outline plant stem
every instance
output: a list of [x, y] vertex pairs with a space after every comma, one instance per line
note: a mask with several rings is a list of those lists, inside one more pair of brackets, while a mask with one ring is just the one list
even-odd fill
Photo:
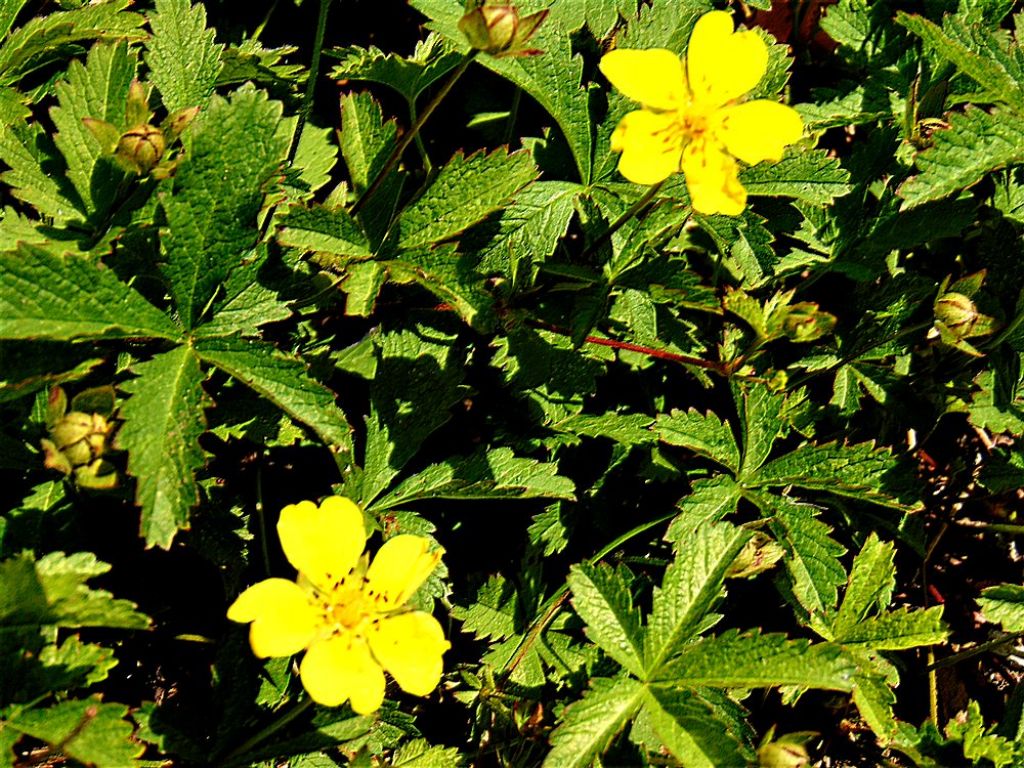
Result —
[[440, 103], [444, 99], [464, 73], [480, 51], [473, 49], [467, 52], [448, 78], [419, 115], [415, 122], [401, 138], [394, 148], [381, 169], [372, 182], [359, 199], [355, 202], [350, 211], [351, 215], [355, 216], [385, 181], [387, 177], [397, 164], [408, 147], [417, 136], [426, 122]]
[[288, 155], [289, 162], [293, 159], [297, 150], [300, 137], [306, 123], [311, 113], [315, 94], [315, 89], [319, 74], [320, 63], [327, 22], [328, 12], [332, 0], [320, 0], [320, 4], [311, 60], [306, 89]]
[[580, 257], [582, 261], [591, 256], [600, 247], [610, 240], [615, 233], [636, 216], [650, 203], [666, 182], [664, 180], [650, 186], [645, 193], [612, 223], [609, 228], [588, 245]]
[[956, 525], [979, 530], [1019, 535], [1024, 534], [1024, 525], [1020, 524], [1000, 523], [989, 523], [964, 519], [959, 519], [954, 521]]
[[307, 696], [285, 711], [251, 737], [230, 752], [222, 759], [221, 764], [229, 764], [234, 760], [243, 755], [255, 746], [285, 727], [313, 705], [313, 700]]
[[[569, 591], [568, 583], [566, 581], [548, 600], [542, 608], [541, 616], [533, 625], [519, 646], [515, 654], [502, 672], [502, 680], [497, 687], [499, 691], [502, 683], [507, 681], [518, 665], [522, 662], [529, 650], [556, 615], [568, 597]], [[630, 539], [675, 517], [679, 512], [673, 511], [635, 527], [613, 540], [587, 561], [592, 566]]]
[[[415, 144], [421, 159], [425, 173], [428, 178], [432, 172], [432, 164], [423, 141], [421, 132], [418, 131], [414, 137]], [[419, 119], [414, 100], [408, 102], [409, 117], [411, 124], [415, 125]]]
[[1024, 637], [1024, 631], [1003, 634], [1001, 637], [977, 645], [940, 660], [930, 662], [926, 670], [930, 672], [954, 665], [960, 662], [1020, 639]]

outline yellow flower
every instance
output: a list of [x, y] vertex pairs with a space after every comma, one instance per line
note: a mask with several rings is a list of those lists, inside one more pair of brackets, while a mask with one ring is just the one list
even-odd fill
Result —
[[622, 152], [618, 170], [629, 180], [641, 184], [656, 184], [681, 169], [684, 174], [694, 210], [700, 213], [738, 215], [745, 206], [747, 193], [738, 180], [736, 158], [748, 164], [781, 159], [784, 147], [800, 139], [803, 127], [800, 117], [791, 107], [769, 100], [738, 101], [758, 84], [768, 68], [768, 49], [754, 31], [735, 32], [731, 16], [722, 10], [703, 14], [694, 27], [684, 60], [667, 49], [613, 50], [602, 58], [599, 69], [618, 90], [644, 107], [624, 116], [610, 139], [613, 150]]
[[319, 507], [309, 500], [283, 508], [277, 527], [284, 553], [298, 572], [297, 582], [272, 577], [247, 588], [228, 609], [229, 620], [250, 624], [250, 645], [258, 657], [288, 656], [306, 650], [299, 669], [302, 683], [315, 702], [334, 707], [349, 700], [354, 711], [365, 715], [379, 709], [385, 694], [385, 669], [407, 693], [425, 697], [438, 685], [442, 671], [442, 654], [450, 647], [437, 620], [426, 612], [410, 610], [404, 605], [434, 569], [443, 553], [440, 549], [428, 553], [429, 539], [412, 535], [396, 535], [383, 544], [371, 564], [363, 551], [367, 537], [361, 510], [347, 498], [327, 497]]

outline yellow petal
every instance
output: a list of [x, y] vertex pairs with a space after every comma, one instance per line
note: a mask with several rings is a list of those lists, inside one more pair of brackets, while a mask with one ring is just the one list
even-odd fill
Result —
[[314, 701], [326, 706], [337, 706], [351, 699], [351, 707], [358, 714], [369, 714], [379, 709], [384, 698], [385, 680], [381, 668], [373, 658], [365, 639], [354, 635], [340, 635], [314, 643], [306, 653], [300, 666], [300, 675], [303, 685]]
[[687, 94], [685, 86], [683, 65], [678, 55], [667, 49], [647, 49], [643, 50], [617, 49], [604, 55], [598, 67], [612, 85], [625, 96], [648, 107], [664, 110], [673, 110], [685, 103]]
[[382, 597], [392, 607], [397, 607], [405, 603], [415, 592], [435, 568], [444, 550], [427, 551], [431, 541], [423, 537], [406, 534], [401, 534], [393, 537], [384, 543], [374, 558], [367, 572], [367, 589]]
[[270, 657], [289, 656], [306, 648], [314, 636], [320, 624], [320, 617], [308, 594], [295, 583], [284, 579], [274, 578], [262, 581], [246, 589], [228, 609], [227, 618], [237, 622], [253, 622], [250, 631], [250, 643], [254, 654], [261, 658]]
[[680, 157], [682, 151], [683, 135], [676, 125], [674, 115], [640, 110], [628, 113], [620, 122], [611, 138], [611, 149], [622, 152], [618, 170], [625, 178], [636, 183], [647, 185], [658, 183], [679, 170]]
[[451, 645], [445, 640], [442, 627], [433, 616], [423, 612], [410, 612], [379, 620], [368, 634], [370, 646], [378, 662], [388, 671], [403, 690], [413, 695], [426, 696], [439, 684], [443, 668], [442, 655]]
[[691, 35], [686, 56], [689, 87], [696, 102], [707, 107], [721, 106], [747, 93], [757, 85], [767, 70], [768, 50], [763, 40], [754, 31], [734, 32], [733, 16], [723, 11], [712, 11], [702, 16], [697, 22]]
[[365, 546], [366, 534], [362, 512], [354, 502], [346, 498], [331, 496], [324, 500], [319, 507], [309, 500], [287, 506], [282, 510], [277, 528], [285, 555], [291, 564], [317, 586], [325, 588], [354, 568]]
[[715, 135], [726, 147], [730, 154], [751, 165], [766, 160], [777, 161], [781, 159], [786, 146], [799, 140], [803, 131], [802, 121], [798, 113], [787, 105], [765, 100], [757, 100], [721, 109], [715, 116], [717, 123], [713, 130]]
[[737, 178], [738, 167], [734, 159], [727, 154], [721, 146], [703, 137], [688, 145], [683, 153], [682, 166], [693, 209], [700, 214], [712, 214], [739, 215], [745, 207], [747, 194]]

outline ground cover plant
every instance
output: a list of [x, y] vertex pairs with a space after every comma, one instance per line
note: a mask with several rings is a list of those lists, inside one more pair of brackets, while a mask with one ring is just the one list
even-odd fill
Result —
[[1024, 310], [1024, 11], [1011, 0], [935, 0], [913, 3], [654, 0], [229, 2], [0, 0], [0, 744], [0, 766], [549, 766], [1024, 766], [1024, 570], [1021, 555]]

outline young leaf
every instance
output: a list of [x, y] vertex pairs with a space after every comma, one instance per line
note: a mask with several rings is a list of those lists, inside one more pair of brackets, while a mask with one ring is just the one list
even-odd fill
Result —
[[627, 677], [613, 679], [593, 678], [589, 689], [580, 700], [570, 705], [563, 714], [560, 723], [550, 737], [552, 748], [544, 760], [543, 768], [588, 768], [597, 756], [607, 749], [613, 739], [636, 714], [641, 704], [645, 688], [640, 682]]
[[159, 91], [165, 108], [170, 114], [186, 107], [204, 106], [212, 93], [222, 66], [220, 57], [223, 46], [214, 43], [215, 31], [206, 27], [206, 12], [202, 2], [191, 6], [189, 0], [155, 0], [155, 13], [148, 18], [153, 34], [147, 43], [146, 63], [150, 69], [149, 79]]
[[153, 306], [132, 288], [121, 282], [111, 270], [99, 268], [94, 262], [79, 256], [58, 256], [39, 248], [23, 245], [17, 251], [0, 253], [0, 273], [4, 278], [0, 283], [0, 339], [45, 339], [58, 340], [116, 338], [152, 338], [178, 340], [181, 332], [169, 318]]
[[335, 402], [333, 392], [309, 376], [303, 360], [285, 354], [266, 344], [224, 337], [196, 341], [195, 353], [201, 359], [223, 370], [273, 403], [292, 418], [307, 425], [322, 439], [343, 453], [351, 454], [351, 429], [344, 415]]
[[739, 450], [729, 426], [713, 413], [702, 415], [694, 410], [684, 411], [674, 410], [669, 414], [659, 414], [657, 418], [656, 431], [660, 440], [670, 445], [683, 447], [720, 464], [735, 472], [739, 471], [740, 461]]
[[90, 51], [85, 65], [78, 61], [70, 62], [65, 81], [55, 86], [59, 104], [49, 112], [58, 132], [54, 137], [54, 142], [63, 155], [67, 165], [67, 176], [90, 214], [106, 211], [113, 202], [126, 173], [104, 156], [104, 148], [82, 120], [89, 118], [105, 121], [120, 129], [124, 129], [125, 109], [129, 87], [135, 76], [137, 59], [125, 42], [112, 45], [96, 45]]
[[660, 588], [655, 590], [652, 611], [647, 622], [647, 631], [644, 637], [644, 679], [657, 678], [664, 663], [696, 634], [707, 629], [719, 618], [709, 613], [724, 594], [723, 587], [726, 573], [751, 535], [746, 530], [727, 524], [717, 524], [699, 527], [687, 537], [687, 545], [680, 548], [675, 559], [667, 568]]
[[167, 229], [162, 239], [167, 258], [166, 273], [183, 322], [189, 330], [198, 324], [202, 310], [231, 270], [255, 243], [257, 236], [257, 215], [263, 203], [265, 187], [286, 156], [288, 141], [280, 126], [282, 104], [268, 100], [265, 94], [250, 87], [244, 87], [231, 95], [230, 100], [214, 97], [209, 108], [193, 123], [186, 157], [162, 194], [161, 202], [167, 217]]
[[430, 465], [416, 475], [407, 479], [367, 508], [377, 513], [423, 499], [501, 499], [522, 498], [575, 499], [573, 481], [557, 474], [557, 466], [532, 459], [517, 458], [508, 447], [476, 452], [469, 457], [457, 457], [438, 464]]
[[418, 199], [405, 209], [400, 219], [401, 233], [398, 245], [403, 249], [414, 249], [449, 240], [511, 200], [515, 193], [535, 179], [537, 171], [529, 154], [525, 152], [508, 153], [500, 149], [486, 155], [480, 152], [465, 158], [460, 151], [439, 171], [437, 176]]
[[587, 636], [628, 671], [640, 678], [643, 674], [643, 648], [640, 615], [633, 605], [629, 586], [634, 577], [624, 566], [614, 569], [605, 564], [593, 565], [583, 563], [572, 566], [568, 581], [573, 597], [573, 607], [587, 625]]
[[187, 527], [190, 509], [199, 502], [199, 491], [194, 472], [204, 463], [204, 456], [197, 439], [204, 430], [202, 374], [196, 355], [190, 346], [179, 346], [133, 368], [138, 377], [121, 386], [131, 396], [119, 410], [124, 422], [117, 435], [118, 444], [129, 451], [128, 470], [137, 480], [136, 500], [142, 509], [141, 531], [148, 545], [168, 549], [177, 530]]
[[743, 451], [739, 474], [743, 478], [749, 477], [759, 469], [767, 458], [775, 441], [784, 430], [784, 423], [780, 417], [784, 404], [783, 396], [773, 392], [763, 385], [739, 386], [734, 387], [734, 398], [740, 420]]
[[888, 606], [895, 584], [894, 546], [890, 543], [880, 541], [876, 533], [872, 532], [854, 560], [850, 573], [843, 601], [833, 623], [833, 630], [837, 637], [843, 637], [847, 631], [872, 614], [885, 610]]

